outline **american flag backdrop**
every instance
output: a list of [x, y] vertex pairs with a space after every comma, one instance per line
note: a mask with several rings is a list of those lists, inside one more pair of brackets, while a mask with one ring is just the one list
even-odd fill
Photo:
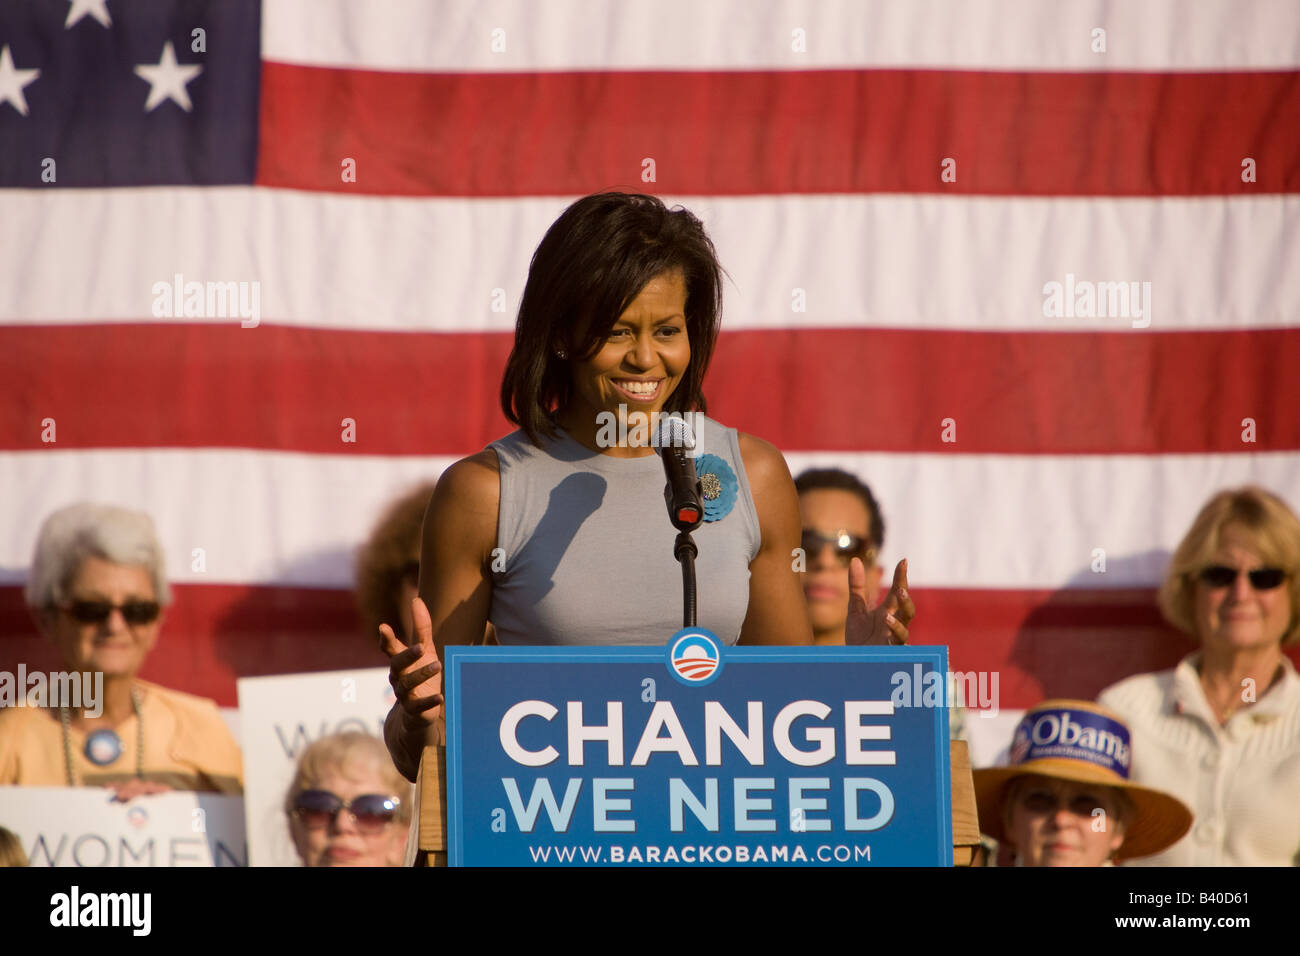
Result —
[[[158, 524], [176, 599], [143, 677], [234, 706], [236, 676], [384, 664], [349, 596], [353, 555], [387, 501], [509, 430], [496, 401], [530, 254], [550, 223], [574, 197], [608, 188], [654, 192], [702, 217], [729, 275], [722, 337], [706, 386], [712, 417], [776, 443], [795, 473], [811, 465], [847, 467], [875, 489], [887, 518], [886, 566], [909, 557], [918, 642], [949, 644], [953, 670], [998, 672], [1000, 707], [1011, 716], [1047, 695], [1088, 697], [1123, 675], [1173, 665], [1189, 645], [1160, 622], [1153, 595], [1169, 553], [1213, 491], [1255, 482], [1300, 505], [1300, 7], [1289, 0], [1176, 2], [660, 0], [656, 3], [504, 0], [2, 0], [0, 37], [0, 667], [53, 660], [28, 619], [20, 592], [41, 520], [56, 507], [87, 498], [148, 510]], [[220, 285], [224, 300], [186, 292], [190, 282]]]

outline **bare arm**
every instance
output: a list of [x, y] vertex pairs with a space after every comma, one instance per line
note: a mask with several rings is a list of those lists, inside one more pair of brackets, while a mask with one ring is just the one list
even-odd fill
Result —
[[423, 523], [419, 593], [429, 610], [436, 652], [440, 660], [447, 644], [468, 645], [482, 640], [491, 604], [491, 561], [496, 542], [499, 501], [499, 470], [495, 451], [487, 450], [453, 464], [438, 481]]
[[758, 516], [762, 540], [759, 552], [751, 562], [749, 604], [740, 639], [744, 644], [811, 645], [813, 641], [805, 600], [794, 566], [795, 552], [800, 546], [801, 527], [796, 490], [787, 465], [780, 451], [768, 442], [743, 433], [739, 437], [740, 450]]
[[385, 721], [384, 737], [398, 770], [414, 781], [424, 746], [442, 742], [440, 661], [448, 644], [472, 644], [484, 634], [491, 598], [491, 552], [495, 546], [499, 500], [499, 472], [495, 452], [487, 450], [451, 465], [439, 479], [426, 512], [422, 532], [419, 598], [413, 604], [415, 642], [407, 648], [386, 625], [381, 625], [381, 648], [390, 656], [390, 680], [398, 699]]

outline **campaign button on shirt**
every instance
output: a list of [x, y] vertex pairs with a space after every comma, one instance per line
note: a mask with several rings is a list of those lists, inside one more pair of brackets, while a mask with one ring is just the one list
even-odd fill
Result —
[[123, 748], [120, 738], [113, 730], [101, 729], [93, 732], [86, 737], [84, 753], [88, 760], [98, 766], [104, 766], [114, 762], [121, 755]]

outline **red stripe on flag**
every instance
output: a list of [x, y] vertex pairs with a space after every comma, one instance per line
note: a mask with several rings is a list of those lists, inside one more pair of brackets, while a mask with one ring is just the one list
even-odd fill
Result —
[[[55, 418], [59, 448], [112, 447], [235, 447], [360, 454], [464, 454], [511, 430], [495, 401], [513, 336], [471, 333], [426, 335], [317, 330], [263, 325], [251, 330], [232, 325], [113, 325], [0, 328], [0, 371], [16, 400], [0, 408], [0, 448], [50, 448], [40, 438], [41, 420]], [[342, 442], [344, 418], [355, 420], [356, 443]]]
[[[727, 425], [757, 434], [784, 449], [1013, 454], [1132, 454], [1232, 452], [1300, 449], [1300, 379], [1290, 372], [1291, 356], [1300, 355], [1300, 329], [1207, 332], [989, 333], [935, 330], [791, 329], [724, 333], [706, 383], [710, 414]], [[55, 418], [59, 449], [101, 447], [237, 447], [325, 453], [463, 455], [511, 430], [497, 406], [500, 377], [511, 343], [510, 333], [416, 334], [316, 330], [263, 324], [255, 330], [231, 325], [123, 325], [0, 327], [0, 372], [15, 399], [0, 408], [0, 449], [41, 449], [42, 420]], [[1242, 419], [1255, 419], [1257, 442], [1242, 445]], [[356, 443], [341, 441], [344, 418], [356, 421]], [[956, 444], [941, 441], [946, 418], [955, 419]]]
[[[1024, 709], [1050, 696], [1092, 699], [1101, 688], [1130, 674], [1167, 668], [1192, 649], [1190, 641], [1161, 624], [1151, 591], [1142, 589], [1037, 591], [912, 588], [919, 612], [912, 630], [913, 644], [948, 643], [953, 672], [982, 672], [998, 674], [998, 707], [1005, 709]], [[265, 586], [174, 585], [174, 603], [141, 676], [176, 689], [216, 699], [221, 706], [236, 706], [235, 677], [387, 666], [376, 638], [362, 632], [349, 591]], [[0, 670], [14, 672], [18, 662], [50, 670], [61, 667], [50, 643], [37, 636], [18, 587], [0, 587]], [[1292, 647], [1290, 656], [1300, 664], [1300, 647]]]
[[[1218, 195], [1300, 191], [1300, 98], [1300, 72], [1150, 73], [1074, 73], [883, 70], [437, 74], [362, 71], [265, 62], [262, 74], [258, 184], [285, 188], [392, 195], [502, 196], [575, 195], [616, 187], [676, 195], [897, 192], [1008, 195]], [[1243, 158], [1255, 158], [1257, 182], [1241, 182]], [[956, 160], [956, 181], [941, 182], [941, 160]], [[355, 181], [343, 181], [343, 163], [355, 160]], [[654, 180], [643, 179], [644, 160], [654, 160]]]
[[[824, 450], [1020, 454], [1140, 454], [1235, 452], [1300, 448], [1300, 380], [1290, 372], [1291, 356], [1300, 354], [1300, 329], [1166, 333], [1124, 332], [996, 333], [888, 329], [743, 332], [724, 337], [707, 380], [710, 413], [724, 424], [760, 435], [786, 450]], [[1243, 418], [1255, 419], [1256, 443], [1242, 444]], [[945, 418], [955, 422], [955, 443], [942, 441]], [[754, 387], [754, 383], [780, 383], [779, 388]]]

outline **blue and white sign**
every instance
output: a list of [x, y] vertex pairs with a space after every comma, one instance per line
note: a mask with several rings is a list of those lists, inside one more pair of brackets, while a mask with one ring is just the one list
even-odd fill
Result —
[[952, 860], [947, 711], [941, 697], [898, 694], [898, 674], [942, 688], [948, 660], [945, 647], [831, 648], [725, 647], [705, 629], [686, 629], [662, 647], [448, 647], [446, 655], [449, 860], [452, 865], [494, 866], [569, 865], [817, 865], [951, 866]]

